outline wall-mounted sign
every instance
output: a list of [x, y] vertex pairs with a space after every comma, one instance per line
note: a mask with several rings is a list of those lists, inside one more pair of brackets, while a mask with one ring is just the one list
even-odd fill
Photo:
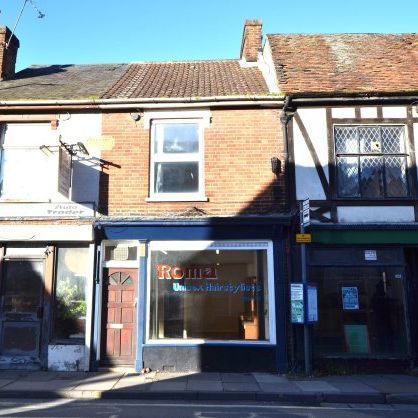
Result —
[[377, 261], [377, 251], [375, 250], [365, 250], [364, 253], [365, 261]]
[[300, 212], [301, 220], [301, 226], [306, 227], [310, 225], [310, 203], [309, 199], [307, 199], [303, 201], [301, 205], [301, 214]]
[[314, 285], [308, 285], [307, 288], [307, 321], [310, 322], [317, 322], [318, 320], [318, 312], [317, 291], [317, 287]]
[[59, 167], [58, 188], [58, 192], [62, 194], [64, 197], [69, 198], [71, 184], [72, 164], [72, 158], [70, 154], [64, 149], [61, 146], [59, 149]]
[[304, 302], [304, 287], [302, 283], [291, 283], [290, 287], [291, 313], [291, 323], [304, 324], [304, 313], [305, 309]]
[[296, 243], [311, 243], [312, 241], [312, 235], [310, 234], [296, 234]]
[[95, 216], [94, 203], [90, 202], [82, 203], [65, 202], [55, 203], [0, 203], [0, 217], [24, 217], [28, 218], [41, 217], [48, 217], [55, 218], [60, 217], [67, 218], [90, 217]]
[[358, 288], [356, 287], [343, 287], [341, 288], [342, 296], [342, 305], [344, 310], [357, 310], [359, 309], [359, 305]]
[[104, 136], [96, 137], [92, 137], [88, 138], [85, 142], [88, 147], [101, 149], [102, 150], [112, 150], [114, 146], [115, 142], [115, 140], [113, 136], [108, 136], [102, 135]]

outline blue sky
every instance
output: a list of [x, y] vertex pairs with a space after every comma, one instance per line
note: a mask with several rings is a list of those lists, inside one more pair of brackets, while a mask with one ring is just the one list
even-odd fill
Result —
[[[43, 19], [39, 19], [29, 0], [15, 32], [21, 43], [17, 64], [18, 70], [33, 64], [107, 63], [193, 59], [238, 58], [244, 20], [256, 18], [263, 20], [263, 33], [311, 33], [372, 32], [383, 33], [418, 32], [418, 0], [270, 0], [72, 0], [33, 0], [38, 8], [46, 15]], [[25, 0], [0, 0], [0, 24], [13, 28]]]

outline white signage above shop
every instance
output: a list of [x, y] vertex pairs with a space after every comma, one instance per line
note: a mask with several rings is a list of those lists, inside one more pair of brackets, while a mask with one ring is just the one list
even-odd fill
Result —
[[0, 203], [0, 217], [37, 217], [68, 218], [91, 217], [95, 216], [94, 205], [93, 201], [81, 204], [70, 202], [68, 203]]

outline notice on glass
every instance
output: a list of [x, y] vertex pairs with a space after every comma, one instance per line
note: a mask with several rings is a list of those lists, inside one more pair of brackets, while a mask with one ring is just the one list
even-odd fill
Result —
[[291, 292], [291, 322], [295, 323], [304, 324], [304, 289], [302, 283], [291, 283], [290, 294]]
[[317, 287], [313, 285], [308, 285], [307, 290], [307, 310], [308, 310], [307, 314], [308, 318], [307, 317], [308, 322], [317, 322], [318, 320], [318, 313], [317, 292]]
[[358, 310], [359, 308], [358, 288], [356, 287], [343, 287], [341, 288], [342, 294], [342, 301], [343, 309], [346, 310]]

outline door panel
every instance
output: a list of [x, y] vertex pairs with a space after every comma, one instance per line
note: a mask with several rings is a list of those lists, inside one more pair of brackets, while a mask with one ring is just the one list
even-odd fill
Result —
[[27, 357], [27, 362], [40, 363], [40, 348], [41, 330], [43, 311], [43, 302], [44, 284], [43, 280], [44, 272], [44, 260], [6, 260], [4, 264], [2, 292], [2, 300], [0, 312], [1, 329], [0, 350], [0, 355], [17, 357], [22, 358]]
[[130, 365], [134, 363], [136, 351], [136, 294], [138, 275], [138, 269], [116, 268], [104, 269], [103, 300], [102, 345], [101, 359], [103, 364], [119, 364]]

